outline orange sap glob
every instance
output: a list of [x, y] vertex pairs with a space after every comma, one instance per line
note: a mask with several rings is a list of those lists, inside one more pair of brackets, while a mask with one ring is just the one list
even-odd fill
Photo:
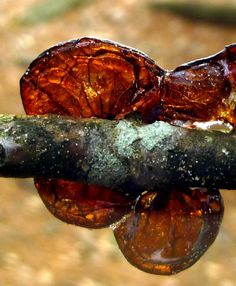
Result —
[[[59, 44], [46, 51], [33, 61], [21, 79], [20, 83], [22, 100], [27, 114], [58, 114], [81, 118], [93, 117], [118, 120], [137, 112], [145, 125], [158, 120], [163, 120], [172, 123], [179, 121], [220, 121], [235, 126], [236, 83], [236, 45], [229, 46], [216, 55], [182, 65], [171, 71], [165, 71], [146, 55], [136, 50], [109, 41], [91, 38], [84, 38]], [[99, 228], [113, 225], [114, 234], [121, 250], [129, 261], [138, 268], [151, 273], [168, 275], [179, 272], [195, 263], [216, 238], [223, 214], [223, 202], [218, 190], [209, 190], [202, 188], [173, 188], [169, 190], [148, 190], [137, 197], [127, 196], [117, 190], [58, 179], [35, 178], [35, 185], [47, 208], [58, 218], [68, 223], [91, 228]]]

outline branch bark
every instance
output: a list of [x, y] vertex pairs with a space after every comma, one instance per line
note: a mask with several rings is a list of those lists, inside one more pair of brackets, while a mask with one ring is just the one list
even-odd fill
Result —
[[137, 193], [146, 189], [165, 188], [172, 186], [188, 186], [192, 187], [199, 186], [230, 189], [236, 189], [236, 132], [226, 133], [194, 130], [173, 126], [164, 122], [157, 122], [148, 125], [144, 125], [137, 121], [127, 120], [113, 121], [98, 119], [75, 119], [57, 116], [25, 116], [4, 115], [0, 117], [0, 176], [7, 177], [37, 177], [60, 178], [84, 182], [121, 189], [129, 189]]

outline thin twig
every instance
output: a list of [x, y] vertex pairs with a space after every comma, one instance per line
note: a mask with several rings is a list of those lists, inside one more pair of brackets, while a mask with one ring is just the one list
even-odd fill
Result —
[[60, 178], [86, 182], [126, 190], [137, 193], [147, 189], [161, 188], [165, 189], [169, 186], [202, 186], [219, 188], [236, 189], [236, 132], [227, 133], [192, 130], [175, 126], [162, 122], [157, 122], [148, 125], [144, 125], [137, 121], [125, 120], [77, 119], [55, 116], [19, 116], [1, 115], [0, 120], [0, 176], [7, 177], [37, 177]]
[[160, 2], [152, 2], [150, 5], [152, 9], [157, 10], [164, 10], [172, 12], [193, 20], [197, 20], [210, 22], [223, 25], [236, 25], [236, 8], [235, 4], [231, 3], [229, 4], [225, 3], [221, 4], [215, 4], [206, 2], [192, 1], [162, 1]]

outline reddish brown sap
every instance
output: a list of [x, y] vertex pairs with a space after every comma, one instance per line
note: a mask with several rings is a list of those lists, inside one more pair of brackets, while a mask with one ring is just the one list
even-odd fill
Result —
[[154, 62], [142, 53], [130, 49], [111, 42], [88, 38], [81, 39], [61, 44], [46, 51], [33, 61], [21, 80], [21, 93], [25, 109], [28, 114], [42, 114], [53, 113], [83, 117], [116, 118], [121, 118], [125, 115], [137, 109], [143, 112], [152, 106], [160, 104], [160, 98], [159, 94], [160, 86], [160, 81], [164, 73]]
[[75, 182], [56, 179], [47, 179], [37, 178], [35, 180], [35, 184], [43, 201], [49, 210], [58, 218], [68, 223], [90, 228], [99, 228], [108, 226], [122, 218], [125, 214], [129, 212], [131, 207], [131, 200], [122, 195], [107, 188], [82, 184]]
[[170, 119], [198, 121], [220, 120], [231, 123], [234, 126], [236, 122], [236, 114], [235, 110], [236, 100], [236, 45], [227, 46], [222, 52], [211, 57], [188, 63], [177, 68], [173, 71], [166, 73], [163, 82], [163, 91], [161, 92], [162, 112], [163, 112], [162, 119]]
[[57, 45], [41, 54], [30, 66], [21, 80], [21, 93], [25, 109], [28, 114], [41, 114], [54, 113], [82, 117], [121, 118], [134, 111], [141, 112], [144, 121], [151, 122], [158, 120], [189, 120], [196, 121], [221, 120], [235, 124], [236, 84], [236, 45], [229, 46], [219, 53], [213, 56], [185, 64], [169, 72], [163, 70], [144, 54], [140, 52], [113, 42], [89, 38], [82, 38]]
[[223, 214], [223, 202], [218, 191], [209, 191], [206, 189], [172, 189], [168, 195], [162, 192], [148, 192], [140, 197], [134, 210], [114, 228], [114, 233], [120, 248], [129, 262], [144, 271], [156, 274], [168, 275], [177, 273], [189, 267], [197, 261], [214, 241], [218, 233]]
[[[144, 54], [140, 52], [113, 42], [90, 38], [84, 38], [60, 44], [46, 51], [33, 61], [20, 81], [21, 94], [26, 114], [57, 114], [88, 118], [95, 117], [110, 119], [120, 119], [133, 113], [139, 113], [144, 123], [150, 123], [160, 119], [172, 123], [177, 120], [189, 122], [218, 120], [235, 125], [236, 85], [236, 45], [229, 46], [216, 55], [180, 66], [171, 72], [163, 70]], [[128, 260], [137, 267], [148, 272], [158, 274], [171, 274], [179, 272], [196, 262], [214, 240], [217, 235], [223, 213], [223, 204], [219, 192], [203, 189], [194, 189], [150, 190], [140, 197], [136, 203], [133, 198], [126, 197], [115, 190], [58, 179], [48, 179], [36, 178], [35, 183], [41, 197], [50, 211], [60, 219], [66, 222], [90, 228], [106, 227], [116, 222], [114, 232], [120, 248]], [[129, 193], [129, 189], [122, 192]]]
[[[111, 119], [116, 118], [121, 118], [136, 109], [143, 113], [147, 113], [151, 106], [159, 104], [159, 93], [160, 79], [163, 71], [142, 53], [118, 45], [111, 42], [88, 38], [84, 38], [58, 45], [44, 52], [32, 63], [20, 81], [22, 100], [27, 114], [46, 114], [51, 113], [55, 114], [70, 115], [76, 117], [95, 117]], [[132, 199], [122, 198], [114, 192], [107, 196], [107, 190], [97, 187], [89, 187], [89, 197], [84, 197], [88, 187], [79, 183], [60, 180], [49, 180], [37, 178], [36, 186], [46, 205], [53, 214], [64, 221], [78, 225], [91, 228], [106, 227], [120, 219], [130, 208]], [[72, 189], [76, 194], [76, 201], [72, 202], [62, 197], [72, 192]], [[58, 194], [54, 200], [49, 199], [54, 193]], [[99, 212], [96, 205], [100, 205]], [[97, 192], [99, 188], [99, 199]]]

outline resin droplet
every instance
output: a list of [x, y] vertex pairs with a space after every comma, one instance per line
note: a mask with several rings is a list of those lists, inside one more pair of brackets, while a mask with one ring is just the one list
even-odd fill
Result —
[[138, 199], [137, 204], [133, 212], [129, 214], [119, 223], [114, 228], [114, 233], [117, 241], [122, 252], [129, 262], [138, 268], [149, 273], [164, 275], [169, 275], [177, 273], [189, 267], [197, 261], [214, 241], [218, 233], [223, 215], [223, 202], [218, 191], [212, 191], [205, 189], [198, 189], [172, 189], [168, 194], [165, 190], [158, 192], [147, 192]]
[[40, 196], [44, 203], [51, 213], [64, 222], [88, 228], [98, 228], [107, 227], [119, 220], [131, 210], [132, 200], [108, 188], [83, 184], [76, 182], [68, 181], [57, 179], [36, 179], [35, 184]]
[[[33, 61], [21, 79], [21, 94], [26, 114], [54, 114], [69, 115], [75, 117], [95, 117], [111, 119], [123, 117], [134, 110], [138, 110], [144, 114], [149, 106], [159, 103], [159, 86], [160, 78], [163, 74], [163, 70], [158, 67], [145, 55], [139, 52], [112, 42], [89, 38], [84, 38], [60, 44], [46, 51]], [[46, 205], [53, 214], [64, 221], [82, 226], [95, 228], [108, 226], [118, 220], [126, 213], [130, 206], [130, 201], [117, 194], [110, 189], [99, 187], [83, 185], [78, 183], [61, 180], [42, 179], [38, 178], [36, 182], [36, 187]]]
[[161, 92], [161, 97], [163, 112], [162, 119], [167, 120], [180, 120], [184, 121], [189, 120], [193, 122], [196, 121], [211, 121], [222, 120], [223, 122], [230, 123], [234, 126], [236, 125], [236, 45], [234, 44], [227, 47], [217, 54], [206, 58], [187, 63], [178, 67], [174, 70], [167, 73], [166, 74], [162, 84], [163, 88]]
[[113, 42], [90, 38], [82, 38], [82, 39], [66, 42], [53, 47], [40, 55], [37, 59], [32, 62], [27, 71], [20, 80], [21, 94], [25, 110], [29, 114], [46, 114], [51, 113], [69, 115], [76, 117], [95, 117], [111, 119], [114, 118], [121, 118], [134, 110], [139, 110], [142, 114], [152, 106], [160, 103], [159, 92], [160, 81], [164, 71], [145, 55], [139, 52]]

